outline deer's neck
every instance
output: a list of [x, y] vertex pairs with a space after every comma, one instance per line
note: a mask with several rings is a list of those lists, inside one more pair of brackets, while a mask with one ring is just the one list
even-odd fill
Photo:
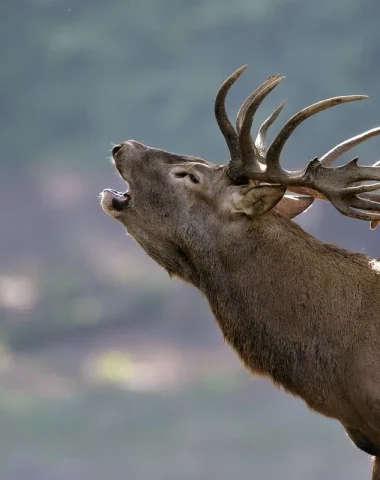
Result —
[[[307, 396], [305, 385], [312, 387], [311, 380], [315, 383], [321, 381], [315, 368], [325, 361], [325, 369], [337, 369], [336, 360], [339, 355], [339, 349], [343, 348], [341, 332], [363, 307], [369, 280], [376, 281], [380, 290], [379, 279], [369, 266], [369, 259], [363, 255], [355, 254], [324, 244], [308, 234], [295, 224], [275, 214], [264, 222], [259, 221], [246, 231], [235, 238], [221, 233], [219, 245], [209, 261], [197, 262], [202, 268], [195, 276], [198, 288], [206, 295], [225, 338], [237, 352], [245, 364], [254, 372], [267, 375], [290, 391], [303, 397]], [[314, 389], [314, 403], [318, 401]]]

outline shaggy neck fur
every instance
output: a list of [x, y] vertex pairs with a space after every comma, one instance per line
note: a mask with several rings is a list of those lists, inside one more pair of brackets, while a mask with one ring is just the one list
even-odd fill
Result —
[[352, 253], [318, 241], [295, 224], [275, 213], [265, 216], [265, 223], [260, 217], [247, 224], [245, 229], [225, 226], [216, 234], [214, 242], [200, 243], [198, 238], [194, 245], [202, 245], [194, 250], [189, 245], [186, 252], [187, 268], [183, 279], [192, 283], [203, 292], [209, 303], [226, 340], [236, 351], [247, 367], [255, 373], [270, 377], [274, 382], [294, 394], [303, 398], [309, 406], [326, 415], [333, 416], [331, 405], [342, 405], [345, 387], [339, 383], [343, 377], [342, 371], [355, 347], [354, 341], [369, 336], [371, 327], [354, 322], [371, 304], [368, 291], [380, 296], [380, 277], [366, 256]]

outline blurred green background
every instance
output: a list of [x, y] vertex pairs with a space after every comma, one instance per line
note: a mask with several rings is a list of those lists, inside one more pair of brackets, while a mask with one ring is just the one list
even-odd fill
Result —
[[[302, 403], [274, 388], [269, 382], [252, 379], [225, 345], [203, 298], [192, 288], [167, 277], [99, 207], [97, 192], [106, 187], [124, 189], [107, 160], [112, 144], [132, 138], [153, 146], [224, 163], [228, 154], [213, 117], [213, 97], [224, 78], [245, 62], [250, 66], [227, 100], [232, 115], [247, 95], [270, 74], [283, 73], [288, 79], [265, 103], [258, 116], [262, 120], [285, 98], [288, 104], [275, 129], [293, 112], [322, 98], [342, 94], [370, 94], [370, 100], [344, 106], [316, 116], [298, 129], [285, 149], [285, 166], [296, 168], [350, 136], [380, 124], [380, 3], [375, 0], [234, 0], [107, 0], [0, 0], [0, 219], [0, 480], [90, 480], [117, 479], [140, 480], [193, 480], [268, 479], [351, 480], [370, 477], [370, 460], [352, 446], [339, 425], [310, 412]], [[331, 206], [318, 204], [298, 220], [305, 229], [324, 240], [374, 255], [379, 255], [379, 233], [369, 231], [368, 224], [340, 216]], [[364, 164], [370, 164], [379, 159], [380, 140], [375, 139], [357, 149]]]

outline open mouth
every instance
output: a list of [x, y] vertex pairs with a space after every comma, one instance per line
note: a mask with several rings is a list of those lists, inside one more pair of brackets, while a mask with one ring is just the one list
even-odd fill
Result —
[[101, 192], [101, 204], [104, 210], [109, 211], [113, 210], [118, 212], [122, 211], [127, 204], [128, 204], [131, 199], [131, 194], [130, 196], [129, 190], [123, 193], [112, 189], [106, 189]]
[[129, 191], [122, 193], [112, 189], [106, 189], [102, 192], [109, 192], [113, 195], [119, 199], [123, 201], [127, 201], [131, 200], [131, 196], [129, 193]]

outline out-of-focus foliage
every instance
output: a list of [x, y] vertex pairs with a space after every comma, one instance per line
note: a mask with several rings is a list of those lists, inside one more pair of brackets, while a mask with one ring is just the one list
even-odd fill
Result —
[[[1, 198], [0, 219], [0, 458], [3, 480], [100, 479], [114, 471], [113, 478], [143, 479], [266, 478], [354, 479], [370, 468], [362, 455], [353, 451], [338, 426], [310, 414], [298, 403], [262, 383], [253, 384], [227, 353], [205, 303], [195, 290], [169, 279], [98, 206], [97, 193], [106, 186], [124, 188], [107, 161], [112, 144], [131, 137], [157, 147], [223, 162], [228, 154], [213, 117], [213, 102], [217, 88], [230, 72], [247, 62], [250, 67], [234, 88], [227, 102], [232, 116], [248, 94], [269, 75], [280, 72], [288, 78], [264, 104], [258, 116], [261, 121], [285, 98], [288, 104], [273, 131], [290, 115], [306, 105], [333, 95], [366, 93], [371, 99], [322, 113], [299, 128], [285, 149], [286, 166], [295, 168], [346, 138], [380, 124], [379, 1], [323, 0], [316, 2], [300, 0], [128, 0], [7, 0], [0, 2], [0, 191]], [[378, 232], [371, 233], [366, 223], [346, 219], [326, 205], [316, 205], [299, 222], [317, 237], [379, 256]], [[379, 160], [380, 140], [375, 139], [357, 149], [364, 164]]]
[[224, 159], [225, 150], [212, 118], [212, 102], [217, 87], [225, 76], [242, 64], [248, 63], [250, 68], [232, 96], [231, 104], [235, 106], [258, 82], [277, 71], [289, 76], [277, 99], [268, 100], [268, 110], [284, 97], [289, 103], [288, 112], [322, 97], [342, 93], [368, 92], [373, 98], [369, 104], [346, 108], [346, 115], [339, 113], [324, 114], [324, 118], [316, 120], [317, 129], [312, 137], [296, 142], [300, 160], [320, 152], [320, 147], [377, 122], [378, 84], [380, 73], [377, 38], [380, 6], [375, 0], [356, 2], [350, 0], [313, 2], [272, 0], [207, 1], [149, 0], [135, 1], [113, 0], [107, 4], [99, 0], [20, 0], [16, 2], [2, 2], [0, 7], [1, 27], [1, 137], [5, 162], [30, 164], [41, 160], [75, 162], [76, 167], [95, 167], [106, 155], [111, 142], [127, 137], [138, 137], [144, 141], [164, 147]]

